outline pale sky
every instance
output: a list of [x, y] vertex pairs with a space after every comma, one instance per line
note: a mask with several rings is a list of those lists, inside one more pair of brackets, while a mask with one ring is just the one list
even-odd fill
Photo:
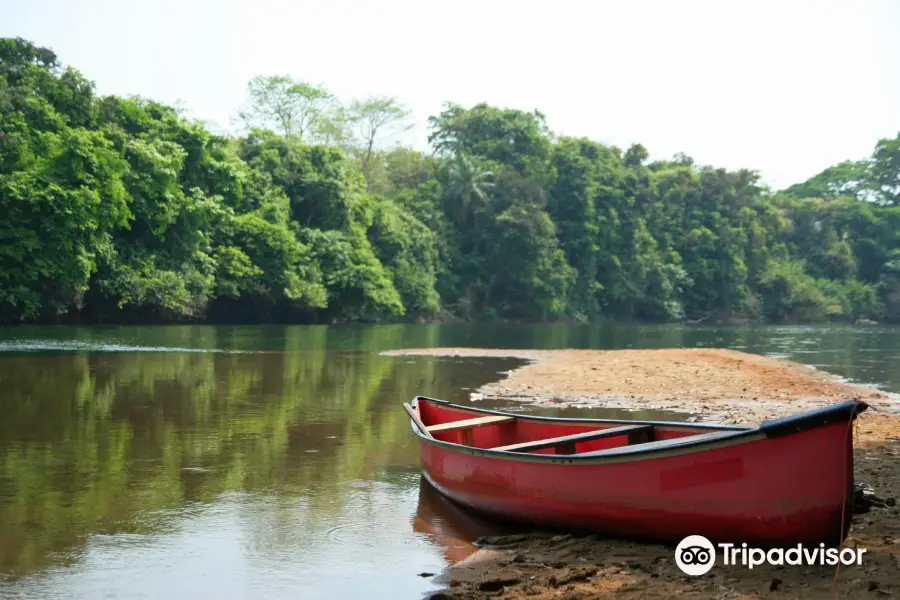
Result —
[[181, 99], [192, 116], [226, 128], [244, 100], [247, 80], [258, 74], [286, 74], [325, 86], [343, 99], [370, 94], [395, 95], [412, 109], [417, 125], [407, 142], [425, 149], [428, 116], [440, 112], [443, 100], [469, 105], [479, 102], [543, 112], [556, 134], [583, 136], [623, 147], [640, 141], [656, 159], [684, 152], [701, 164], [761, 170], [765, 182], [777, 189], [802, 180], [839, 161], [867, 157], [879, 138], [896, 136], [900, 125], [900, 0], [371, 0], [0, 0], [0, 36], [19, 36], [55, 51], [62, 61], [95, 82], [100, 94], [140, 95], [171, 104]]

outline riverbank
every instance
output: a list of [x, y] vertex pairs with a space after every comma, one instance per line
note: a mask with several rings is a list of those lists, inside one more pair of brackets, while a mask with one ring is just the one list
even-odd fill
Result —
[[[750, 425], [844, 400], [859, 398], [873, 407], [859, 417], [856, 429], [855, 480], [873, 486], [877, 500], [867, 512], [854, 515], [846, 545], [867, 549], [863, 566], [841, 567], [836, 588], [840, 597], [900, 597], [900, 509], [892, 499], [900, 498], [900, 416], [896, 397], [879, 390], [846, 382], [833, 375], [795, 362], [721, 349], [603, 350], [509, 350], [453, 348], [395, 350], [386, 354], [470, 357], [516, 357], [530, 361], [501, 380], [485, 385], [473, 394], [473, 402], [483, 398], [504, 398], [545, 405], [600, 406], [615, 408], [672, 410], [691, 413], [690, 420]], [[675, 594], [687, 598], [831, 598], [835, 567], [758, 567], [752, 570], [719, 568], [700, 578], [688, 578], [674, 565], [673, 548], [598, 538], [536, 533], [523, 530], [522, 534], [486, 540], [479, 551], [441, 573], [437, 581], [448, 587], [431, 598], [478, 600], [489, 598], [628, 598], [667, 599]]]

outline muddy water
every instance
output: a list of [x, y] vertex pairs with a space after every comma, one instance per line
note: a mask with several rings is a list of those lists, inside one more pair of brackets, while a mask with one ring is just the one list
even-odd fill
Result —
[[[400, 403], [420, 393], [465, 402], [470, 391], [521, 363], [517, 360], [384, 357], [378, 351], [413, 346], [606, 347], [721, 346], [792, 358], [891, 391], [900, 391], [900, 331], [887, 327], [747, 328], [512, 326], [385, 326], [381, 327], [247, 327], [23, 328], [0, 330], [0, 598], [187, 598], [416, 598], [434, 587], [421, 573], [434, 573], [471, 552], [472, 538], [506, 531], [504, 526], [464, 513], [421, 485], [416, 445]], [[573, 415], [572, 409], [536, 409], [539, 414]], [[621, 415], [594, 410], [590, 415], [615, 418]], [[669, 418], [644, 412], [639, 418]]]

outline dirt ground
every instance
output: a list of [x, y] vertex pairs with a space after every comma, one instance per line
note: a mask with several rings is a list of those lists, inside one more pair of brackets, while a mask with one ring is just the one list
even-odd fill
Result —
[[680, 349], [608, 351], [574, 350], [549, 351], [442, 348], [392, 351], [393, 355], [472, 356], [520, 357], [530, 362], [508, 374], [507, 378], [484, 386], [473, 395], [473, 402], [481, 398], [510, 398], [544, 404], [686, 411], [694, 421], [753, 425], [771, 419], [848, 399], [862, 399], [872, 407], [860, 416], [855, 427], [855, 481], [871, 485], [875, 496], [867, 496], [863, 510], [852, 516], [850, 533], [844, 545], [867, 549], [861, 566], [806, 566], [718, 567], [701, 577], [686, 577], [675, 564], [672, 547], [634, 543], [597, 537], [531, 532], [480, 540], [480, 550], [442, 572], [435, 581], [446, 588], [430, 596], [433, 600], [532, 599], [570, 599], [615, 598], [661, 600], [677, 596], [688, 599], [813, 598], [900, 598], [900, 504], [900, 402], [893, 396], [875, 389], [846, 383], [835, 376], [794, 362], [723, 349]]

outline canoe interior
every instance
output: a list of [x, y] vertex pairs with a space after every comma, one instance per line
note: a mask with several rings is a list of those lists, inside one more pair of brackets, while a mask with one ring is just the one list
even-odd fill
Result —
[[587, 419], [552, 419], [469, 409], [432, 399], [418, 397], [415, 402], [422, 422], [436, 440], [482, 449], [490, 449], [533, 454], [570, 455], [687, 437], [746, 430], [751, 428], [728, 426], [719, 427], [686, 423]]

